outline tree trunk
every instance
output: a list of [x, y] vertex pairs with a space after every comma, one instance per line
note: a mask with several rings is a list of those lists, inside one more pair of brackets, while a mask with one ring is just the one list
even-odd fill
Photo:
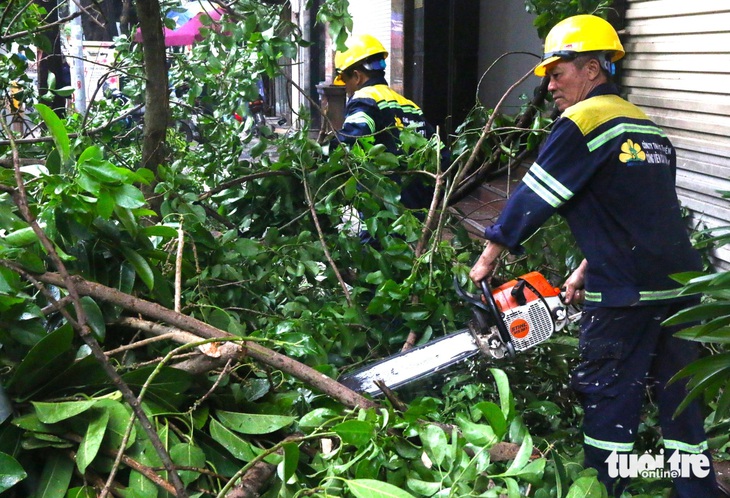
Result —
[[[168, 71], [167, 73], [166, 55], [160, 5], [158, 0], [136, 0], [137, 13], [143, 38], [143, 53], [145, 68], [146, 87], [145, 100], [145, 116], [143, 145], [141, 166], [150, 169], [154, 174], [156, 179], [158, 166], [164, 162], [166, 154], [165, 139], [169, 116]], [[141, 188], [152, 209], [158, 213], [162, 199], [154, 198], [155, 181], [150, 185]]]
[[[38, 91], [42, 98], [49, 90], [49, 77], [52, 73], [55, 77], [56, 84], [54, 88], [59, 88], [59, 83], [63, 81], [63, 59], [61, 49], [60, 31], [57, 25], [51, 29], [45, 30], [45, 35], [48, 39], [51, 49], [49, 53], [39, 51], [38, 66]], [[36, 0], [37, 5], [41, 6], [46, 9], [48, 13], [48, 17], [44, 22], [48, 24], [58, 21], [59, 16], [58, 11], [58, 4], [57, 0]], [[53, 94], [52, 99], [47, 103], [59, 117], [64, 117], [66, 110], [66, 98]]]

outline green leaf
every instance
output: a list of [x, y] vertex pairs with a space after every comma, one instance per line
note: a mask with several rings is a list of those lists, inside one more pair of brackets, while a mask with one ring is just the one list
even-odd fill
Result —
[[246, 257], [253, 257], [259, 254], [262, 250], [262, 244], [255, 240], [247, 238], [239, 238], [235, 243], [236, 249], [241, 256]]
[[51, 108], [41, 103], [35, 105], [35, 108], [43, 119], [52, 135], [55, 144], [61, 160], [63, 166], [69, 161], [71, 153], [70, 148], [70, 140], [64, 124]]
[[529, 461], [531, 457], [533, 449], [533, 444], [531, 436], [528, 433], [524, 438], [519, 450], [515, 458], [507, 471], [507, 474], [517, 475]]
[[121, 250], [127, 260], [133, 267], [136, 273], [147, 286], [149, 290], [153, 290], [154, 286], [154, 275], [148, 262], [138, 253], [132, 249], [131, 249], [122, 245]]
[[267, 434], [276, 431], [293, 423], [296, 419], [291, 416], [260, 414], [252, 414], [223, 411], [219, 410], [216, 413], [219, 420], [223, 425], [232, 430], [244, 434]]
[[83, 150], [78, 158], [77, 162], [80, 166], [88, 161], [101, 161], [104, 159], [102, 148], [96, 145], [92, 145]]
[[[132, 410], [129, 406], [113, 399], [100, 399], [95, 407], [105, 410], [109, 414], [109, 418], [105, 435], [104, 446], [117, 451], [121, 445], [129, 423]], [[132, 446], [136, 440], [136, 428], [133, 424], [127, 443], [126, 449]]]
[[125, 261], [120, 265], [119, 272], [119, 280], [117, 285], [117, 289], [122, 292], [127, 294], [131, 293], [134, 287], [135, 277], [135, 273], [134, 269], [132, 265]]
[[173, 227], [165, 225], [154, 225], [145, 227], [141, 230], [143, 234], [149, 237], [157, 236], [170, 239], [173, 239], [177, 237], [177, 230]]
[[413, 495], [400, 488], [386, 482], [369, 479], [357, 479], [345, 481], [351, 493], [357, 498], [413, 498]]
[[507, 431], [507, 422], [503, 413], [502, 412], [500, 407], [494, 403], [489, 401], [484, 401], [473, 406], [472, 411], [478, 413], [479, 413], [485, 417], [491, 426], [498, 438], [502, 438]]
[[76, 457], [76, 462], [79, 472], [83, 474], [97, 455], [102, 443], [106, 431], [110, 416], [108, 410], [96, 410], [96, 415], [90, 421], [85, 434], [79, 446]]
[[111, 192], [117, 205], [125, 208], [132, 209], [140, 208], [146, 204], [144, 196], [140, 190], [132, 185], [125, 184], [120, 187], [116, 188]]
[[38, 238], [32, 226], [28, 226], [13, 231], [4, 235], [0, 243], [10, 247], [23, 247], [34, 243], [38, 241]]
[[673, 325], [701, 320], [715, 318], [721, 316], [730, 314], [730, 302], [713, 302], [711, 303], [702, 304], [684, 309], [663, 322], [663, 325]]
[[568, 491], [566, 498], [607, 498], [607, 493], [605, 487], [599, 482], [595, 476], [581, 476], [571, 486]]
[[73, 329], [69, 324], [65, 324], [41, 339], [25, 356], [16, 369], [8, 387], [22, 395], [30, 395], [32, 390], [42, 384], [52, 379], [73, 360], [74, 354], [71, 348], [73, 336]]
[[299, 427], [305, 429], [316, 429], [322, 427], [329, 422], [331, 422], [334, 418], [338, 417], [338, 413], [332, 409], [326, 408], [317, 408], [306, 414], [299, 421]]
[[498, 442], [498, 439], [493, 429], [487, 425], [473, 423], [461, 414], [457, 416], [457, 422], [462, 431], [464, 437], [468, 442], [477, 446], [491, 446]]
[[282, 446], [284, 451], [284, 457], [278, 468], [281, 478], [284, 483], [288, 482], [290, 478], [294, 475], [299, 463], [300, 450], [298, 445], [294, 443], [287, 443]]
[[46, 498], [64, 498], [66, 494], [72, 476], [74, 465], [74, 461], [64, 453], [53, 451], [45, 459], [45, 464], [37, 490], [36, 496]]
[[114, 212], [115, 202], [113, 195], [105, 188], [100, 188], [97, 197], [97, 203], [96, 201], [97, 212], [100, 217], [106, 220], [108, 220]]
[[448, 442], [447, 437], [443, 430], [439, 427], [431, 424], [424, 427], [419, 430], [419, 436], [423, 444], [424, 451], [425, 451], [433, 463], [439, 466], [441, 465], [448, 452]]
[[102, 343], [104, 342], [106, 331], [106, 326], [104, 316], [101, 310], [93, 298], [84, 295], [81, 299], [81, 304], [86, 316], [88, 323], [92, 330], [97, 340]]
[[348, 420], [339, 424], [335, 425], [332, 429], [342, 440], [344, 444], [351, 444], [357, 447], [363, 446], [369, 443], [372, 439], [375, 432], [374, 427], [372, 424], [365, 421], [357, 420]]
[[84, 487], [73, 488], [69, 489], [66, 498], [95, 498], [97, 495], [96, 490], [91, 486], [82, 486]]
[[27, 477], [26, 473], [22, 466], [11, 456], [4, 453], [0, 452], [0, 493], [1, 493], [9, 489], [13, 486]]
[[73, 417], [90, 409], [96, 404], [96, 400], [92, 399], [83, 401], [59, 402], [54, 403], [50, 402], [32, 402], [33, 405], [40, 421], [47, 424], [53, 424]]
[[211, 419], [210, 424], [210, 436], [235, 457], [241, 461], [248, 462], [254, 459], [259, 454], [252, 445], [231, 431], [215, 419]]
[[505, 419], [510, 420], [512, 414], [513, 400], [508, 378], [506, 374], [502, 369], [492, 368], [490, 370], [496, 381], [499, 395], [501, 409]]
[[[141, 388], [144, 384], [148, 383], [146, 394], [147, 399], [154, 400], [155, 403], [169, 409], [175, 408], [184, 399], [184, 395], [192, 382], [192, 378], [191, 374], [182, 370], [170, 367], [162, 367], [155, 372], [156, 367], [141, 367], [130, 371], [122, 375], [122, 379], [132, 387]], [[150, 383], [149, 380], [153, 372], [156, 374]]]
[[[205, 467], [206, 460], [204, 452], [197, 445], [186, 443], [180, 443], [173, 446], [170, 450], [170, 457], [177, 466], [188, 467], [201, 468]], [[179, 473], [181, 479], [186, 487], [195, 481], [201, 473], [190, 470], [181, 470]]]
[[[132, 471], [129, 476], [129, 482], [128, 487], [125, 493], [125, 497], [130, 498], [156, 498], [159, 494], [157, 486], [140, 472]], [[159, 457], [153, 449], [148, 440], [145, 443], [135, 446], [130, 455], [141, 464], [152, 467], [160, 465]]]
[[118, 167], [107, 161], [100, 164], [86, 164], [82, 166], [81, 170], [85, 173], [101, 183], [110, 184], [119, 184], [124, 182], [134, 175], [134, 173], [125, 168]]
[[442, 486], [440, 482], [433, 482], [416, 479], [412, 477], [408, 477], [406, 484], [408, 488], [415, 492], [417, 495], [426, 496], [431, 496], [435, 494], [440, 491]]

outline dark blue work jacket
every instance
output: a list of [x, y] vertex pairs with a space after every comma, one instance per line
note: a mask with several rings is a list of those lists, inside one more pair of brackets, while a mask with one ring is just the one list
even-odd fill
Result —
[[669, 277], [672, 273], [701, 270], [700, 257], [691, 245], [681, 213], [675, 187], [676, 165], [675, 149], [664, 132], [636, 106], [619, 97], [614, 84], [604, 84], [593, 90], [586, 99], [568, 108], [556, 122], [538, 157], [508, 202], [496, 224], [485, 230], [486, 238], [504, 245], [518, 253], [520, 244], [530, 236], [556, 211], [565, 218], [588, 263], [585, 286], [587, 302], [600, 306], [628, 306], [677, 299], [678, 284]]

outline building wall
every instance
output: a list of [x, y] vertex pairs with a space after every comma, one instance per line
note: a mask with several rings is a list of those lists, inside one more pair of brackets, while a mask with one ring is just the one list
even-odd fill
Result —
[[[541, 57], [543, 44], [539, 38], [533, 23], [534, 16], [525, 11], [524, 0], [481, 0], [480, 8], [479, 60], [478, 64], [481, 81], [478, 92], [482, 104], [489, 108], [494, 108], [507, 90], [538, 63]], [[530, 75], [526, 81], [517, 87], [505, 101], [504, 113], [513, 114], [521, 102], [518, 97], [523, 94], [531, 97], [534, 88], [540, 84], [539, 78]], [[512, 53], [499, 60], [495, 63], [502, 55]], [[486, 72], [493, 63], [492, 69]]]
[[[353, 20], [353, 26], [352, 35], [370, 34], [378, 39], [389, 53], [391, 52], [391, 0], [357, 0], [349, 2], [348, 10]], [[385, 72], [386, 80], [390, 81], [391, 71], [391, 65], [388, 63]]]
[[[718, 191], [730, 191], [730, 2], [714, 0], [629, 0], [627, 4], [626, 25], [622, 38], [627, 54], [622, 64], [622, 85], [628, 99], [638, 105], [665, 130], [677, 149], [678, 163], [677, 185], [682, 204], [693, 211], [693, 221], [699, 226], [713, 227], [730, 225], [730, 200], [722, 198]], [[730, 269], [730, 247], [725, 246], [717, 251], [718, 268]]]

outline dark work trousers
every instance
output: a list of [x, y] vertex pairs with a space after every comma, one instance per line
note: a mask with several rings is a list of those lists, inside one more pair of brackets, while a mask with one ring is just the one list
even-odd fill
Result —
[[[698, 356], [698, 343], [672, 337], [674, 333], [687, 326], [661, 327], [663, 321], [685, 307], [698, 302], [693, 300], [678, 304], [609, 308], [586, 306], [581, 319], [580, 362], [572, 374], [571, 385], [578, 392], [584, 411], [583, 432], [584, 436], [585, 466], [597, 469], [600, 481], [605, 484], [610, 494], [620, 495], [627, 482], [610, 477], [606, 460], [613, 451], [628, 454], [635, 453], [633, 447], [647, 390], [651, 389], [658, 405], [666, 461], [677, 450], [690, 453], [704, 453], [710, 461], [700, 406], [695, 401], [674, 418], [675, 411], [686, 395], [686, 382], [679, 381], [667, 386], [667, 380]], [[714, 471], [710, 467], [710, 474], [703, 478], [675, 478], [674, 484], [679, 498], [715, 498], [718, 494]]]

